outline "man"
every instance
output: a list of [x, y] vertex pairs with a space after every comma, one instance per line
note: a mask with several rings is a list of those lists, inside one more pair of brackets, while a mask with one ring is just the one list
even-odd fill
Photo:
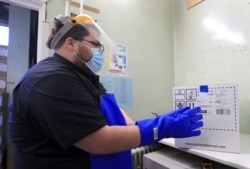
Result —
[[153, 143], [165, 138], [171, 137], [180, 138], [196, 136], [200, 135], [199, 128], [203, 125], [199, 107], [192, 109], [187, 107], [161, 115], [156, 118], [142, 120], [135, 123], [129, 117], [117, 104], [113, 94], [107, 94], [106, 91], [99, 81], [99, 76], [95, 74], [101, 69], [104, 61], [104, 44], [115, 45], [112, 41], [90, 16], [86, 15], [79, 15], [71, 19], [67, 17], [59, 16], [55, 19], [55, 26], [52, 30], [47, 43], [48, 47], [54, 50], [53, 56], [43, 60], [35, 65], [27, 72], [13, 91], [13, 100], [10, 105], [11, 116], [9, 121], [10, 131], [10, 137], [15, 146], [14, 165], [14, 169], [110, 169], [120, 168], [121, 169], [132, 169], [130, 149], [135, 147]]

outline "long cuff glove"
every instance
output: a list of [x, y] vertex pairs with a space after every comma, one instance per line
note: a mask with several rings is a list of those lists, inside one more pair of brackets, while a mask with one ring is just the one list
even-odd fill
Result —
[[203, 122], [201, 121], [203, 118], [202, 114], [200, 113], [201, 109], [200, 107], [196, 107], [192, 109], [189, 108], [191, 107], [186, 107], [179, 109], [157, 117], [155, 118], [147, 119], [139, 121], [136, 122], [140, 130], [141, 137], [141, 141], [140, 146], [151, 144], [160, 140], [164, 138], [182, 138], [196, 136], [200, 136], [201, 132], [198, 128], [202, 127], [203, 126]]

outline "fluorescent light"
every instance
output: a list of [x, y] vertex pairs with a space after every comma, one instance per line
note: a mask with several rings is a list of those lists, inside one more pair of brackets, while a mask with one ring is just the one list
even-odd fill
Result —
[[211, 18], [205, 18], [203, 22], [204, 26], [213, 32], [214, 32], [214, 34], [213, 38], [219, 40], [227, 40], [233, 43], [238, 44], [243, 44], [244, 42], [244, 38], [241, 32], [234, 32], [229, 29], [227, 25], [220, 23], [219, 23], [215, 20]]

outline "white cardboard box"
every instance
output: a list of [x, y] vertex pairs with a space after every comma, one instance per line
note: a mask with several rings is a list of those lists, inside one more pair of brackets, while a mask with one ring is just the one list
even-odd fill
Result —
[[201, 106], [203, 117], [204, 126], [201, 129], [202, 134], [200, 136], [181, 139], [175, 139], [175, 144], [177, 147], [209, 150], [227, 152], [240, 153], [240, 142], [239, 119], [239, 114], [238, 91], [238, 86], [233, 84], [228, 84], [224, 85], [215, 85], [185, 86], [173, 87], [173, 102], [175, 109], [185, 106], [195, 107], [196, 106]]

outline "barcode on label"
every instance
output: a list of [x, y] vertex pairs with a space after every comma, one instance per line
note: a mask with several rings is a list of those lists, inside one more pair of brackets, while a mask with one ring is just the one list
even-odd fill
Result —
[[230, 115], [231, 114], [231, 110], [229, 109], [216, 109], [216, 114], [221, 115]]

